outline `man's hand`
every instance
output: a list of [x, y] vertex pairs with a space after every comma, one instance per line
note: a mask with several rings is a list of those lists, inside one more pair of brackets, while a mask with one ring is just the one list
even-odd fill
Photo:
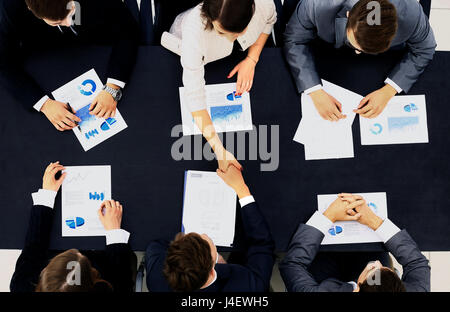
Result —
[[332, 222], [341, 221], [356, 221], [360, 218], [360, 214], [358, 213], [353, 214], [351, 213], [355, 207], [359, 206], [365, 203], [364, 200], [357, 200], [352, 203], [345, 201], [338, 197], [328, 208], [323, 214]]
[[358, 222], [365, 225], [374, 230], [377, 230], [379, 226], [383, 223], [383, 220], [374, 213], [368, 206], [362, 197], [358, 195], [355, 195], [343, 193], [338, 195], [341, 199], [350, 203], [363, 202], [363, 204], [357, 206], [353, 209], [348, 211], [348, 214], [354, 216], [358, 214], [360, 215]]
[[251, 195], [250, 191], [245, 183], [241, 170], [238, 169], [234, 166], [230, 166], [226, 172], [222, 171], [219, 168], [217, 171], [218, 176], [228, 185], [236, 192], [240, 200], [241, 199]]
[[236, 94], [240, 96], [244, 93], [250, 91], [252, 87], [255, 72], [256, 62], [247, 57], [247, 58], [240, 62], [230, 73], [227, 78], [232, 78], [237, 72], [238, 74], [236, 90]]
[[58, 192], [66, 176], [66, 173], [62, 174], [60, 178], [58, 179], [55, 177], [57, 173], [65, 169], [62, 165], [61, 166], [58, 160], [56, 163], [50, 163], [50, 164], [46, 169], [43, 178], [43, 184], [42, 189], [47, 190]]
[[41, 109], [41, 112], [45, 114], [48, 119], [54, 126], [57, 130], [61, 131], [70, 130], [77, 126], [74, 122], [81, 122], [81, 119], [68, 110], [70, 109], [67, 104], [49, 99], [44, 104]]
[[[106, 119], [111, 117], [115, 117], [117, 105], [117, 103], [114, 99], [111, 94], [103, 90], [97, 96], [91, 104], [90, 109], [90, 114], [100, 118]], [[119, 87], [111, 84], [106, 84], [111, 87], [115, 89], [119, 89]]]
[[318, 112], [323, 119], [331, 121], [337, 121], [341, 119], [345, 119], [347, 116], [342, 114], [342, 104], [322, 89], [310, 93], [310, 95]]
[[243, 169], [241, 164], [237, 161], [233, 154], [232, 154], [222, 147], [217, 147], [215, 150], [216, 157], [218, 162], [219, 170], [225, 172], [232, 166], [236, 167], [239, 171]]
[[355, 113], [360, 114], [361, 117], [368, 118], [374, 118], [380, 115], [383, 111], [387, 105], [390, 100], [398, 93], [393, 87], [388, 84], [387, 83], [384, 87], [371, 93], [364, 98], [360, 103], [357, 109], [354, 110]]
[[121, 227], [123, 208], [120, 202], [112, 200], [108, 200], [103, 203], [98, 211], [98, 216], [106, 231], [111, 230], [120, 229]]

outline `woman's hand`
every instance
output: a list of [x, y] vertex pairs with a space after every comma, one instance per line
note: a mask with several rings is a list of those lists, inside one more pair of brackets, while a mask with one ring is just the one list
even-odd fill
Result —
[[59, 172], [64, 170], [65, 168], [58, 161], [55, 163], [50, 163], [50, 164], [46, 169], [43, 178], [43, 184], [42, 189], [47, 190], [58, 192], [66, 176], [66, 173], [64, 173], [58, 178], [60, 179], [56, 179], [56, 174]]
[[236, 73], [238, 74], [237, 81], [236, 94], [240, 96], [241, 95], [246, 92], [249, 92], [252, 88], [255, 70], [256, 65], [256, 61], [247, 57], [242, 61], [232, 70], [228, 76], [228, 78], [232, 78]]

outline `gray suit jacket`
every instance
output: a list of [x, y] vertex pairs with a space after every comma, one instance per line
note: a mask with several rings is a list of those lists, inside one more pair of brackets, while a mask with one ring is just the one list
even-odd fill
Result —
[[[313, 276], [308, 272], [308, 268], [315, 258], [324, 237], [323, 233], [317, 229], [309, 225], [301, 224], [291, 241], [287, 255], [279, 265], [281, 275], [289, 292], [349, 292], [353, 291], [353, 287], [348, 283], [332, 278], [327, 279], [320, 283], [316, 282]], [[392, 237], [385, 245], [388, 250], [403, 267], [403, 272], [402, 279], [407, 292], [426, 292], [430, 291], [430, 268], [427, 260], [423, 255], [416, 244], [405, 230], [403, 230]]]
[[[316, 70], [313, 56], [308, 43], [317, 37], [329, 43], [334, 43], [336, 48], [342, 47], [346, 42], [346, 29], [347, 21], [346, 12], [350, 10], [359, 0], [300, 0], [300, 1], [287, 26], [285, 34], [285, 53], [296, 83], [299, 93], [321, 83], [321, 80]], [[406, 45], [409, 50], [401, 61], [390, 74], [389, 78], [393, 81], [407, 93], [432, 59], [435, 51], [436, 45], [434, 35], [428, 20], [420, 4], [415, 0], [391, 0], [397, 9], [398, 19], [398, 31], [390, 47]]]

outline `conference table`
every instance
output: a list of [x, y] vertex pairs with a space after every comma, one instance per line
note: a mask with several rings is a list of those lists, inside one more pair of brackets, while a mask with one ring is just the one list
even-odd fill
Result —
[[[306, 222], [317, 209], [317, 194], [387, 192], [388, 217], [401, 228], [407, 230], [423, 251], [450, 250], [450, 167], [449, 163], [450, 127], [450, 78], [450, 53], [437, 52], [433, 61], [408, 94], [426, 94], [429, 137], [429, 144], [414, 144], [361, 146], [358, 117], [354, 118], [353, 129], [355, 158], [347, 159], [305, 161], [304, 146], [292, 140], [301, 118], [300, 97], [296, 89], [281, 48], [265, 48], [256, 70], [254, 85], [250, 95], [254, 128], [246, 134], [246, 159], [238, 159], [244, 168], [243, 175], [269, 226], [279, 252], [286, 251], [291, 238], [300, 223]], [[71, 131], [60, 132], [41, 114], [17, 102], [12, 95], [1, 89], [0, 147], [0, 249], [22, 249], [32, 205], [31, 193], [41, 188], [44, 169], [50, 162], [59, 160], [65, 166], [92, 165], [112, 165], [112, 196], [124, 205], [122, 227], [131, 232], [130, 243], [133, 250], [145, 250], [149, 242], [156, 239], [170, 239], [181, 230], [184, 177], [185, 170], [216, 171], [216, 160], [194, 159], [194, 143], [202, 137], [183, 137], [179, 130], [181, 118], [178, 87], [182, 86], [182, 71], [179, 58], [161, 47], [141, 46], [134, 72], [118, 107], [129, 127], [86, 153]], [[338, 50], [322, 49], [316, 53], [317, 68], [322, 78], [365, 96], [382, 86], [385, 78], [402, 55], [402, 51], [393, 51], [377, 56], [355, 54], [348, 48]], [[48, 93], [94, 67], [104, 82], [110, 47], [91, 47], [81, 49], [54, 50], [30, 56], [23, 66]], [[104, 249], [105, 237], [83, 237], [69, 238], [61, 236], [61, 194], [57, 195], [55, 207], [55, 217], [50, 247], [55, 250], [78, 249]], [[231, 57], [206, 65], [206, 84], [234, 82], [226, 76], [242, 57], [243, 53], [234, 53]], [[323, 251], [380, 251], [384, 248], [381, 243], [322, 246]], [[185, 144], [185, 160], [173, 159], [172, 148], [181, 142]], [[223, 139], [226, 148], [236, 151], [237, 132]], [[250, 141], [258, 146], [257, 159], [249, 157]], [[236, 236], [242, 236], [238, 212]], [[276, 169], [271, 171], [261, 171], [263, 164]], [[272, 158], [267, 160], [266, 147]], [[27, 92], [18, 86], [17, 92]], [[260, 142], [251, 141], [256, 136]]]

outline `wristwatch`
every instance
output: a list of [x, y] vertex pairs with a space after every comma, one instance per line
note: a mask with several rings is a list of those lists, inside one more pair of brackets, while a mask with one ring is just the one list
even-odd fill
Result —
[[110, 94], [116, 102], [119, 102], [121, 100], [122, 96], [122, 91], [119, 87], [119, 89], [115, 89], [108, 86], [109, 85], [104, 85], [103, 88], [103, 90]]

